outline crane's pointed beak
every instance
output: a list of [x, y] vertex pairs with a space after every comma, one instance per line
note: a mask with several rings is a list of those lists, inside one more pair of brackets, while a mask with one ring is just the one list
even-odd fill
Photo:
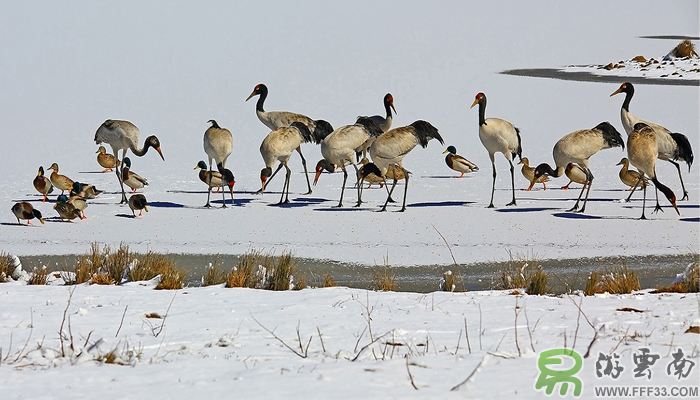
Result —
[[257, 94], [255, 90], [246, 98], [246, 102], [251, 98]]
[[609, 96], [611, 97], [617, 94], [622, 92], [622, 87], [621, 87], [618, 89]]
[[479, 99], [475, 99], [475, 100], [471, 106], [470, 109], [472, 108], [479, 103]]
[[320, 168], [316, 170], [315, 179], [314, 177], [313, 185], [316, 186], [318, 180], [322, 172], [322, 168], [321, 170]]
[[394, 106], [393, 101], [392, 103], [391, 101], [390, 106], [394, 112], [394, 113], [398, 114]]
[[155, 148], [157, 152], [158, 152], [161, 157], [163, 161], [165, 161], [160, 147], [157, 147]]

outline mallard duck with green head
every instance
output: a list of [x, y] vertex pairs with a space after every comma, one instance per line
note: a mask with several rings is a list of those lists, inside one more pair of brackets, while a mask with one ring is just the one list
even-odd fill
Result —
[[30, 220], [36, 217], [43, 225], [44, 221], [42, 215], [40, 211], [33, 208], [31, 204], [27, 202], [19, 202], [14, 204], [11, 210], [16, 217], [19, 225], [21, 225], [20, 219], [27, 220], [27, 225], [31, 225]]
[[47, 200], [47, 194], [53, 193], [53, 185], [50, 180], [50, 179], [46, 177], [44, 171], [43, 166], [40, 166], [38, 172], [37, 176], [34, 178], [33, 183], [34, 186], [37, 191], [44, 196], [42, 203]]
[[93, 199], [104, 191], [98, 190], [95, 186], [75, 181], [71, 187], [70, 196], [76, 196], [80, 197], [84, 199]]
[[138, 218], [142, 216], [142, 210], [148, 211], [148, 206], [147, 208], [148, 203], [145, 196], [141, 194], [133, 194], [129, 199], [128, 203], [134, 217], [136, 217], [135, 210], [139, 210]]
[[124, 184], [128, 186], [132, 189], [132, 193], [136, 193], [136, 190], [148, 185], [148, 183], [146, 179], [133, 172], [130, 170], [131, 164], [129, 157], [125, 157], [123, 161], [122, 172], [122, 180]]
[[64, 195], [59, 195], [56, 203], [54, 206], [54, 208], [58, 213], [62, 221], [65, 219], [71, 221], [76, 218], [81, 218], [81, 211], [72, 204], [68, 202], [68, 197]]
[[468, 173], [478, 171], [479, 169], [477, 165], [471, 162], [462, 156], [457, 154], [455, 146], [449, 146], [442, 154], [448, 153], [445, 159], [445, 161], [448, 167], [456, 171], [461, 173], [459, 179], [463, 177], [464, 173]]

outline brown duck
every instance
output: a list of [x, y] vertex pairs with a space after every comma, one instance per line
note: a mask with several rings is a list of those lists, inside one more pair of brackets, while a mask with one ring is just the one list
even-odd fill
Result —
[[648, 185], [648, 180], [645, 176], [641, 183], [639, 180], [640, 176], [639, 172], [633, 170], [629, 170], [629, 161], [625, 156], [617, 165], [621, 165], [623, 166], [619, 173], [620, 180], [625, 184], [630, 187], [627, 191], [631, 191], [635, 187], [642, 188]]
[[50, 177], [51, 182], [56, 188], [61, 190], [62, 195], [66, 190], [70, 190], [73, 184], [73, 180], [68, 177], [64, 175], [59, 174], [59, 167], [57, 163], [53, 163], [48, 169], [53, 171]]
[[43, 166], [40, 166], [38, 172], [37, 176], [33, 179], [33, 184], [35, 188], [39, 193], [44, 195], [44, 199], [41, 201], [44, 202], [47, 200], [47, 194], [53, 193], [53, 185], [50, 180], [50, 179], [46, 177], [44, 171]]

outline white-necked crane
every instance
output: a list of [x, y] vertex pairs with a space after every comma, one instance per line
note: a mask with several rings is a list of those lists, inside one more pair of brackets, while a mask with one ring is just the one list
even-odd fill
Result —
[[[291, 171], [288, 165], [292, 152], [296, 150], [301, 155], [301, 143], [311, 142], [316, 140], [305, 124], [296, 121], [287, 127], [281, 127], [270, 132], [263, 141], [260, 147], [260, 152], [265, 163], [265, 168], [262, 169], [260, 177], [262, 184], [261, 193], [263, 193], [272, 174], [272, 169], [276, 161], [281, 162], [275, 172], [279, 171], [283, 165], [286, 169], [286, 177], [282, 192], [282, 196], [278, 204], [289, 203], [289, 184], [291, 176]], [[305, 172], [308, 180], [308, 175], [305, 168]]]
[[[625, 97], [621, 109], [621, 119], [623, 127], [628, 135], [633, 131], [636, 124], [641, 122], [647, 125], [653, 129], [657, 136], [658, 158], [672, 163], [677, 169], [683, 192], [683, 197], [680, 201], [688, 199], [688, 193], [685, 188], [679, 164], [677, 161], [685, 161], [690, 171], [694, 157], [690, 142], [686, 136], [680, 133], [675, 133], [660, 125], [642, 120], [631, 114], [629, 110], [630, 103], [635, 91], [634, 87], [630, 82], [625, 82], [614, 92], [609, 96], [613, 96], [620, 93], [625, 93]], [[629, 196], [634, 192], [635, 186]]]
[[[627, 149], [629, 162], [640, 171], [639, 183], [643, 181], [645, 173], [651, 179], [657, 189], [662, 191], [679, 215], [681, 215], [676, 205], [676, 198], [674, 192], [657, 180], [655, 169], [655, 163], [658, 156], [658, 146], [657, 142], [659, 136], [654, 129], [645, 123], [636, 123], [633, 130], [628, 136], [628, 147]], [[644, 184], [644, 196], [641, 219], [646, 219], [645, 214], [646, 186]], [[657, 197], [657, 201], [654, 213], [661, 209]]]
[[[353, 156], [359, 151], [365, 153], [369, 143], [382, 134], [381, 128], [369, 117], [359, 117], [354, 125], [346, 125], [335, 130], [321, 142], [321, 151], [323, 158], [316, 164], [316, 174], [313, 184], [316, 185], [321, 174], [325, 170], [332, 173], [337, 168], [341, 168], [343, 172], [344, 176], [339, 203], [336, 207], [342, 207], [343, 196], [348, 174], [345, 167], [349, 164], [353, 165], [357, 176], [358, 168]], [[357, 185], [359, 198], [360, 186]]]
[[[370, 155], [372, 159], [372, 163], [366, 164], [361, 171], [361, 179], [373, 172], [377, 176], [385, 177], [389, 166], [395, 163], [404, 173], [405, 187], [402, 208], [398, 211], [403, 212], [406, 208], [406, 197], [410, 173], [404, 168], [402, 162], [403, 158], [417, 145], [426, 148], [430, 139], [436, 139], [444, 146], [444, 142], [437, 129], [433, 125], [426, 121], [422, 120], [417, 120], [411, 124], [403, 127], [396, 128], [384, 133], [375, 139], [370, 149]], [[386, 200], [380, 211], [386, 211], [386, 207], [391, 198], [391, 195], [396, 185], [397, 179], [395, 178]], [[358, 198], [358, 206], [362, 203], [361, 198]]]
[[[213, 165], [217, 165], [217, 170], [225, 169], [226, 162], [232, 151], [233, 147], [233, 137], [229, 129], [221, 128], [214, 119], [207, 121], [212, 125], [204, 132], [203, 143], [203, 148], [209, 159], [209, 177], [214, 175]], [[233, 183], [222, 180], [220, 185], [227, 184], [230, 189], [232, 204], [233, 206]], [[207, 203], [203, 207], [210, 207], [211, 181], [209, 184]], [[226, 208], [225, 194], [222, 189], [222, 197], [223, 203], [222, 208]]]
[[[97, 130], [94, 139], [96, 144], [106, 143], [110, 145], [114, 155], [117, 160], [117, 165], [115, 169], [122, 191], [122, 199], [120, 204], [127, 202], [122, 176], [123, 163], [121, 163], [125, 157], [128, 150], [131, 150], [136, 156], [140, 157], [146, 154], [149, 148], [154, 148], [164, 161], [164, 157], [161, 150], [159, 141], [157, 137], [153, 135], [147, 137], [142, 148], [138, 147], [140, 132], [138, 128], [131, 122], [122, 120], [115, 120], [107, 119]], [[121, 149], [122, 155], [121, 160], [117, 155]]]
[[[624, 142], [619, 132], [608, 122], [602, 122], [593, 128], [575, 131], [564, 136], [556, 143], [553, 149], [553, 156], [555, 164], [555, 169], [545, 163], [538, 165], [535, 170], [534, 181], [545, 174], [555, 177], [561, 177], [569, 163], [575, 163], [582, 168], [587, 177], [587, 182], [582, 188], [575, 205], [569, 210], [584, 213], [592, 182], [594, 178], [588, 165], [588, 159], [602, 149], [618, 147], [624, 148]], [[580, 210], [578, 210], [579, 202], [587, 186], [586, 197]]]
[[493, 201], [497, 173], [495, 163], [495, 153], [499, 152], [503, 154], [510, 164], [510, 168], [512, 188], [512, 201], [506, 205], [516, 205], [514, 182], [514, 167], [512, 162], [516, 155], [522, 160], [522, 149], [520, 131], [511, 123], [505, 120], [497, 118], [485, 118], [485, 111], [487, 103], [486, 97], [484, 93], [478, 93], [470, 109], [479, 104], [479, 138], [483, 145], [487, 150], [492, 163], [493, 175], [493, 180], [491, 198], [488, 208], [494, 208]]
[[[298, 122], [304, 124], [313, 135], [315, 144], [320, 144], [321, 140], [333, 131], [331, 124], [324, 120], [314, 120], [304, 115], [296, 113], [284, 111], [264, 111], [264, 103], [268, 94], [268, 89], [266, 85], [261, 83], [257, 85], [245, 101], [255, 96], [260, 95], [256, 104], [256, 114], [261, 122], [271, 130], [273, 131], [279, 128], [291, 126], [292, 122]], [[305, 159], [299, 150], [306, 177], [308, 190], [307, 194], [311, 194], [312, 192]], [[279, 169], [268, 179], [268, 182], [272, 179]]]

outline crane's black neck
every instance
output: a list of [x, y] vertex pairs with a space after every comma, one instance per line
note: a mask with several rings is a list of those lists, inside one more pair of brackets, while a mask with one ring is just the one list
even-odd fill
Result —
[[392, 118], [392, 114], [390, 102], [388, 97], [385, 97], [384, 101], [384, 105], [386, 112], [386, 119], [388, 119]]
[[625, 94], [625, 99], [622, 105], [622, 109], [626, 110], [628, 112], [630, 111], [629, 108], [631, 100], [634, 94], [634, 87], [628, 84], [625, 88], [624, 92]]
[[268, 90], [266, 86], [262, 85], [261, 85], [258, 91], [259, 93], [259, 98], [256, 104], [256, 111], [263, 112], [264, 112], [264, 103], [268, 94]]
[[484, 96], [479, 102], [479, 107], [478, 111], [479, 115], [479, 126], [481, 126], [486, 125], [485, 116], [486, 103], [486, 99]]

